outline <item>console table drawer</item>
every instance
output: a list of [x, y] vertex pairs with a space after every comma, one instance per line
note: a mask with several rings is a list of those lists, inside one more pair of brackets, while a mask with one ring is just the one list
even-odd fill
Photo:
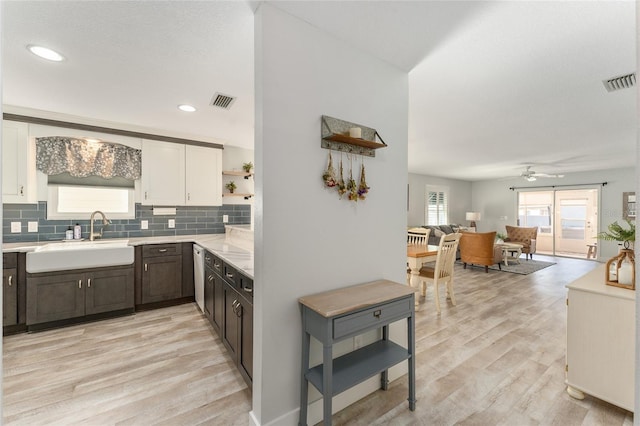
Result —
[[406, 297], [405, 299], [380, 305], [334, 319], [333, 324], [333, 338], [338, 339], [360, 331], [380, 327], [401, 318], [405, 318], [411, 315], [413, 301]]

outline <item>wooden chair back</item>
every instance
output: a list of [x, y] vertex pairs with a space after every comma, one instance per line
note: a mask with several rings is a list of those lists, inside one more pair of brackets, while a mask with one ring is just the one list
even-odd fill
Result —
[[461, 237], [461, 233], [454, 233], [450, 234], [442, 234], [439, 245], [437, 258], [434, 271], [434, 276], [441, 278], [452, 276], [454, 265], [456, 258], [456, 254], [459, 243]]
[[431, 230], [424, 228], [412, 228], [407, 231], [407, 244], [410, 245], [424, 245], [424, 246], [428, 245], [428, 241], [429, 235]]

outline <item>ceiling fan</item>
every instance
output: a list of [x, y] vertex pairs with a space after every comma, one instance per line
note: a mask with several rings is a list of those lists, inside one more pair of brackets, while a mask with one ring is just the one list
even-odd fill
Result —
[[538, 173], [532, 170], [531, 171], [531, 166], [527, 166], [525, 171], [522, 172], [520, 176], [529, 182], [536, 181], [538, 177], [551, 178], [562, 178], [565, 176], [561, 174], [554, 174]]

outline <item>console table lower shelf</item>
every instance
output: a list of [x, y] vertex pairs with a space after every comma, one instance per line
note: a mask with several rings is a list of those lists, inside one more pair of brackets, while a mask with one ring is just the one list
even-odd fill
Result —
[[[386, 390], [388, 386], [388, 368], [408, 360], [409, 392], [408, 400], [410, 411], [415, 410], [415, 327], [414, 288], [386, 280], [382, 280], [300, 298], [303, 325], [302, 336], [302, 353], [300, 425], [307, 425], [308, 382], [317, 388], [323, 396], [323, 416], [325, 425], [331, 425], [332, 407], [332, 397], [378, 374], [381, 374], [381, 388]], [[332, 355], [334, 343], [374, 329], [382, 329], [382, 339], [334, 359]], [[407, 349], [389, 340], [389, 324], [403, 319], [407, 319]], [[309, 369], [310, 336], [317, 338], [323, 345], [323, 363]]]

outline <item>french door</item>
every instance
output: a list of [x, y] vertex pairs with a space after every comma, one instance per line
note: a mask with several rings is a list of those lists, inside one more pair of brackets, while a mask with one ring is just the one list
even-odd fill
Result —
[[518, 214], [520, 226], [538, 226], [537, 253], [573, 257], [586, 257], [588, 245], [596, 242], [596, 236], [598, 232], [598, 189], [578, 189], [522, 192], [518, 193]]

